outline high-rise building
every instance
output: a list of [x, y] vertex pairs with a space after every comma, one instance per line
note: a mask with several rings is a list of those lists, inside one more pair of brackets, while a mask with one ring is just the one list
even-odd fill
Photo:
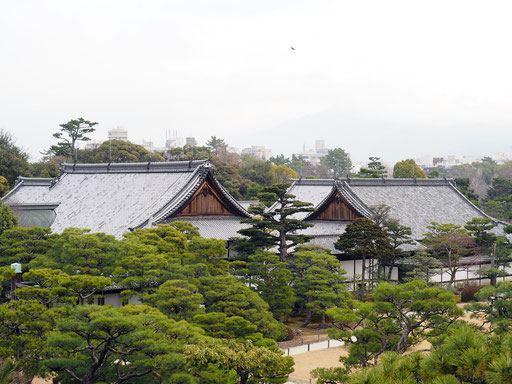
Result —
[[190, 146], [197, 146], [197, 139], [196, 141], [195, 137], [186, 137], [186, 141], [185, 145]]
[[121, 127], [117, 127], [108, 131], [108, 140], [117, 140], [128, 141], [128, 131], [125, 129]]

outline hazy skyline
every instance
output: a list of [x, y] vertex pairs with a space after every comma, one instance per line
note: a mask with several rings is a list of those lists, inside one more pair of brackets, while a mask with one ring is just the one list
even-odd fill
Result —
[[504, 1], [268, 1], [104, 1], [22, 1], [0, 3], [0, 129], [8, 130], [33, 158], [56, 141], [52, 137], [59, 124], [80, 116], [100, 123], [93, 139], [105, 139], [108, 130], [120, 125], [129, 130], [131, 141], [153, 140], [156, 145], [163, 145], [166, 130], [176, 130], [183, 136], [195, 136], [201, 144], [212, 134], [241, 149], [254, 144], [270, 147], [274, 154], [299, 152], [303, 144], [311, 148], [316, 138], [324, 138], [327, 147], [343, 147], [357, 162], [375, 154], [388, 162], [425, 155], [512, 153], [512, 53], [509, 47], [511, 3]]

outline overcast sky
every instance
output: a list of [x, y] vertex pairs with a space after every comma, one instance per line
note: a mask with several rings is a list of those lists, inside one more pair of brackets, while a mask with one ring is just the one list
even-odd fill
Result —
[[94, 138], [102, 141], [111, 127], [124, 126], [133, 142], [151, 139], [156, 146], [164, 144], [166, 130], [177, 130], [180, 136], [194, 136], [202, 143], [213, 134], [239, 149], [255, 144], [268, 146], [276, 153], [300, 152], [303, 144], [312, 148], [315, 139], [324, 138], [328, 147], [344, 147], [356, 161], [376, 154], [388, 162], [424, 155], [512, 153], [512, 30], [510, 1], [424, 1], [406, 0], [402, 1], [198, 0], [72, 0], [0, 1], [0, 128], [11, 132], [23, 148], [36, 160], [39, 152], [54, 143], [52, 136], [59, 124], [80, 116], [100, 123]]

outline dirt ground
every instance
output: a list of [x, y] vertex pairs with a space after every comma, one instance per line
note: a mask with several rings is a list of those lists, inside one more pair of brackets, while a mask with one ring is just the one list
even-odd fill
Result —
[[[299, 384], [305, 383], [309, 383], [309, 379], [311, 378], [310, 371], [316, 368], [325, 368], [341, 366], [343, 365], [339, 362], [339, 356], [348, 356], [348, 347], [343, 346], [328, 349], [315, 351], [296, 355], [293, 356], [295, 363], [295, 370], [289, 377], [289, 381]], [[316, 383], [316, 380], [311, 381]]]

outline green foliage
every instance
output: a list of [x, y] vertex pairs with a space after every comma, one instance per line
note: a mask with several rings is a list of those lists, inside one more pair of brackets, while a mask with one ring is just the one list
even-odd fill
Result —
[[512, 219], [512, 178], [497, 177], [493, 177], [491, 187], [487, 192], [487, 196], [484, 204], [484, 208], [490, 215], [499, 219], [511, 221]]
[[[270, 310], [276, 319], [280, 319], [284, 315], [289, 314], [296, 299], [294, 291], [290, 284], [292, 279], [292, 275], [288, 269], [286, 263], [280, 261], [278, 256], [271, 252], [265, 251], [249, 256], [247, 263], [241, 262], [247, 268], [246, 272], [250, 285], [269, 305]], [[236, 267], [235, 270], [241, 270], [240, 266], [235, 261], [232, 266]]]
[[0, 197], [2, 197], [8, 193], [10, 189], [9, 183], [8, 182], [6, 178], [2, 176], [0, 176]]
[[31, 266], [35, 267], [54, 268], [60, 268], [65, 272], [71, 274], [92, 274], [109, 273], [112, 271], [117, 249], [117, 242], [113, 236], [100, 233], [96, 233], [90, 234], [88, 230], [73, 228], [68, 228], [63, 231], [61, 235], [51, 239], [52, 246], [48, 250], [45, 255], [38, 256], [31, 262]]
[[321, 158], [321, 162], [338, 177], [343, 177], [350, 173], [352, 166], [352, 162], [348, 153], [341, 148], [337, 148], [333, 149], [330, 149], [326, 155]]
[[57, 162], [49, 160], [50, 161], [44, 161], [36, 162], [31, 164], [31, 172], [33, 177], [49, 178], [53, 178], [59, 176], [60, 172], [59, 168], [61, 168]]
[[[20, 176], [31, 176], [30, 165], [28, 161], [28, 155], [19, 148], [10, 134], [0, 129], [0, 175], [6, 179], [10, 188], [14, 187], [16, 179]], [[5, 186], [3, 188], [5, 191]]]
[[439, 260], [432, 256], [424, 249], [417, 249], [405, 262], [400, 265], [400, 269], [405, 276], [402, 280], [407, 281], [420, 280], [430, 284], [432, 276], [439, 274], [442, 264]]
[[407, 355], [401, 355], [391, 352], [384, 353], [381, 357], [379, 364], [369, 367], [340, 380], [326, 381], [319, 380], [319, 383], [380, 384], [392, 384], [396, 383], [413, 384], [457, 384], [464, 383], [487, 384], [501, 384], [512, 383], [512, 372], [510, 368], [511, 354], [510, 349], [511, 340], [510, 336], [499, 339], [479, 333], [467, 325], [450, 328], [444, 343], [436, 348], [429, 354], [414, 353]]
[[259, 160], [249, 155], [242, 155], [241, 158], [242, 160], [240, 164], [239, 172], [242, 177], [262, 186], [270, 186], [273, 182], [273, 175], [271, 171], [271, 163], [268, 161]]
[[255, 384], [286, 383], [289, 373], [293, 372], [293, 358], [283, 356], [281, 350], [255, 346], [251, 341], [246, 341], [242, 343], [231, 340], [222, 341], [218, 340], [208, 343], [203, 343], [188, 346], [186, 350], [187, 360], [195, 366], [205, 367], [209, 364], [213, 364], [221, 369], [234, 370], [238, 376], [240, 384]]
[[200, 277], [198, 288], [204, 299], [205, 312], [220, 312], [224, 313], [228, 316], [239, 316], [249, 321], [253, 324], [257, 326], [257, 330], [267, 337], [276, 340], [283, 340], [286, 336], [286, 327], [281, 323], [274, 319], [267, 303], [255, 292], [234, 277], [228, 276]]
[[327, 250], [317, 246], [311, 245], [301, 245], [297, 250], [293, 256], [289, 261], [289, 267], [292, 277], [292, 286], [297, 297], [299, 306], [306, 309], [306, 318], [302, 326], [306, 326], [311, 322], [313, 313], [321, 316], [321, 328], [325, 328], [325, 316], [328, 308], [341, 304], [348, 296], [344, 282], [344, 276], [345, 272], [341, 267], [341, 263]]
[[378, 357], [386, 351], [391, 350], [402, 353], [411, 345], [415, 344], [427, 337], [441, 334], [462, 314], [462, 310], [457, 308], [455, 298], [452, 293], [436, 287], [429, 287], [425, 282], [413, 281], [405, 284], [393, 285], [384, 282], [379, 284], [373, 295], [373, 302], [363, 302], [355, 300], [346, 300], [344, 306], [333, 308], [327, 311], [327, 315], [332, 318], [334, 327], [328, 330], [329, 336], [350, 343], [349, 356], [343, 360], [347, 366], [359, 366], [366, 367], [372, 361], [377, 362]]
[[46, 307], [35, 301], [31, 300], [19, 300], [0, 305], [0, 359], [6, 359], [11, 358], [15, 360], [18, 365], [28, 377], [32, 377], [36, 375], [44, 372], [41, 362], [41, 358], [44, 354], [46, 338], [46, 333], [52, 329], [53, 325], [53, 317], [51, 311], [47, 310]]
[[198, 292], [198, 288], [194, 285], [184, 280], [169, 280], [160, 285], [154, 294], [145, 296], [145, 301], [159, 309], [163, 313], [176, 320], [189, 319], [195, 315], [203, 312], [203, 296]]
[[457, 189], [465, 196], [474, 204], [477, 206], [479, 205], [479, 197], [471, 187], [470, 184], [470, 179], [468, 178], [455, 178], [454, 180], [456, 184]]
[[118, 163], [125, 162], [129, 163], [136, 162], [155, 162], [164, 161], [163, 157], [157, 153], [150, 152], [142, 146], [122, 140], [111, 140], [103, 142], [97, 149], [84, 150], [79, 154], [78, 159], [80, 162], [91, 163]]
[[361, 168], [359, 172], [354, 177], [361, 178], [382, 178], [387, 177], [387, 171], [385, 166], [381, 163], [380, 158], [376, 157], [370, 157], [369, 162], [367, 168]]
[[10, 209], [8, 206], [4, 205], [2, 201], [0, 199], [0, 236], [5, 232], [16, 226], [18, 223], [18, 219]]
[[457, 271], [467, 267], [461, 262], [462, 258], [474, 252], [476, 248], [475, 240], [471, 237], [469, 232], [464, 228], [458, 225], [450, 224], [440, 224], [432, 221], [431, 225], [426, 227], [430, 230], [424, 236], [423, 243], [434, 256], [443, 261], [450, 278], [449, 284], [453, 285]]
[[497, 284], [497, 287], [487, 286], [481, 289], [479, 293], [475, 295], [479, 302], [469, 304], [465, 307], [466, 311], [473, 312], [472, 316], [478, 318], [483, 321], [484, 326], [488, 326], [490, 331], [499, 334], [503, 334], [512, 332], [512, 283], [504, 281]]
[[426, 178], [424, 171], [419, 167], [413, 159], [408, 159], [395, 163], [393, 170], [393, 178]]
[[46, 254], [58, 236], [51, 233], [50, 228], [32, 227], [25, 228], [23, 227], [14, 227], [4, 231], [0, 236], [0, 259], [2, 264], [9, 264], [18, 262], [25, 266], [32, 262], [33, 260]]
[[362, 281], [372, 276], [367, 276], [367, 268], [366, 263], [367, 259], [387, 260], [393, 256], [393, 248], [388, 237], [386, 232], [377, 224], [371, 220], [364, 218], [358, 218], [346, 227], [345, 231], [334, 244], [335, 248], [341, 251], [350, 258], [358, 259], [362, 259]]
[[184, 346], [196, 339], [200, 333], [198, 329], [184, 322], [176, 322], [167, 318], [153, 308], [141, 305], [139, 306], [127, 306], [120, 309], [97, 306], [80, 306], [73, 309], [68, 316], [57, 321], [57, 329], [49, 333], [47, 351], [48, 357], [43, 362], [47, 368], [58, 374], [57, 380], [63, 384], [79, 381], [83, 383], [111, 382], [158, 383], [164, 380], [168, 382], [192, 382], [192, 376], [185, 371]]
[[284, 183], [289, 182], [290, 179], [299, 177], [298, 176], [298, 175], [294, 170], [290, 168], [285, 165], [272, 165], [270, 169], [270, 172], [272, 176], [272, 182], [275, 183]]
[[266, 250], [277, 247], [280, 261], [286, 262], [291, 249], [310, 240], [312, 236], [297, 234], [298, 231], [312, 226], [312, 224], [306, 223], [299, 219], [292, 218], [292, 216], [302, 212], [310, 212], [314, 210], [311, 203], [302, 202], [295, 199], [294, 195], [287, 193], [288, 184], [275, 184], [271, 186], [263, 188], [263, 190], [258, 196], [261, 202], [268, 206], [272, 205], [272, 209], [267, 210], [263, 204], [250, 207], [250, 211], [254, 217], [241, 221], [251, 226], [238, 231], [245, 238], [235, 238], [235, 248], [242, 258], [247, 256], [253, 254], [257, 251]]

